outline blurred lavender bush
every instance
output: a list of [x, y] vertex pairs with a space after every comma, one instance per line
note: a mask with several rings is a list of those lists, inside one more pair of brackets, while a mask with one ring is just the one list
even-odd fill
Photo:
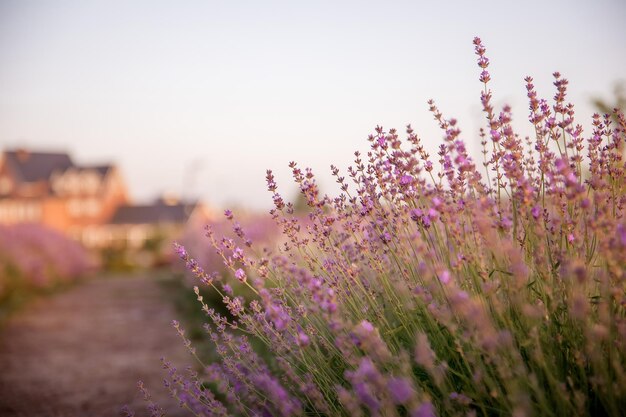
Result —
[[7, 302], [12, 297], [17, 294], [53, 288], [58, 285], [71, 282], [83, 276], [95, 266], [93, 260], [81, 245], [58, 232], [36, 224], [20, 224], [8, 226], [0, 226], [0, 303]]
[[[266, 216], [251, 214], [241, 216], [234, 222], [232, 211], [226, 211], [224, 220], [216, 220], [209, 223], [205, 229], [200, 229], [193, 225], [187, 227], [181, 240], [182, 245], [189, 251], [194, 254], [194, 260], [204, 271], [210, 271], [215, 275], [223, 276], [228, 275], [231, 265], [225, 264], [224, 259], [233, 258], [233, 248], [238, 245], [242, 247], [252, 247], [253, 243], [258, 247], [266, 247], [273, 244], [279, 238], [280, 232], [274, 221]], [[233, 234], [232, 238], [223, 238], [224, 251], [216, 252], [207, 237], [209, 231], [218, 236], [225, 236]], [[195, 286], [196, 280], [194, 274], [190, 273], [193, 278], [192, 282]]]
[[[280, 195], [270, 171], [266, 179], [276, 207], [270, 213], [282, 232], [282, 243], [272, 252], [254, 253], [255, 247], [209, 232], [208, 239], [232, 276], [230, 281], [211, 274], [182, 247], [176, 248], [190, 271], [222, 297], [231, 317], [222, 316], [197, 296], [211, 322], [205, 328], [221, 359], [202, 367], [203, 373], [182, 373], [166, 362], [170, 375], [167, 386], [195, 415], [290, 416], [295, 415], [370, 416], [573, 416], [622, 415], [626, 401], [626, 225], [624, 218], [626, 179], [623, 157], [626, 123], [623, 114], [594, 115], [588, 135], [574, 120], [574, 107], [566, 101], [567, 80], [554, 73], [556, 93], [551, 103], [538, 97], [531, 77], [525, 78], [534, 138], [520, 138], [513, 129], [511, 109], [494, 110], [485, 48], [477, 37], [474, 41], [483, 89], [480, 97], [488, 126], [481, 132], [484, 170], [469, 156], [455, 120], [444, 117], [431, 100], [430, 109], [445, 135], [436, 158], [429, 157], [410, 125], [403, 143], [395, 130], [378, 129], [369, 139], [372, 149], [365, 155], [358, 154], [345, 179], [336, 167], [332, 169], [343, 192], [335, 198], [320, 195], [313, 174], [292, 164], [293, 175], [309, 205], [309, 221], [303, 225]], [[272, 354], [262, 358], [252, 347], [251, 340], [261, 341]], [[245, 299], [231, 288], [232, 279], [253, 294]], [[191, 353], [195, 352], [181, 328], [176, 324]], [[245, 242], [246, 234], [240, 227], [235, 233]]]

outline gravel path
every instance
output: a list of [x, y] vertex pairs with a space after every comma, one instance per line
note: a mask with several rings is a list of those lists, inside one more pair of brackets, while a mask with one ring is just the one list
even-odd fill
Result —
[[155, 400], [169, 410], [168, 416], [182, 415], [178, 403], [169, 396], [162, 383], [165, 374], [159, 359], [164, 356], [182, 370], [193, 361], [170, 323], [177, 314], [164, 297], [164, 290], [154, 278], [146, 274], [96, 279], [54, 296], [38, 300], [11, 318], [0, 332], [0, 416], [92, 417], [107, 416], [119, 416], [121, 405], [128, 404], [136, 410], [138, 416], [147, 415], [144, 402], [136, 387], [137, 380], [143, 380]]

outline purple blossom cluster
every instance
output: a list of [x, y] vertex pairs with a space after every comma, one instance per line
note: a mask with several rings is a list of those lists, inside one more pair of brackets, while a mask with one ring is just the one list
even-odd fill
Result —
[[[263, 247], [278, 240], [279, 231], [272, 219], [266, 217], [251, 214], [235, 220], [233, 213], [228, 209], [224, 213], [224, 220], [216, 220], [207, 225], [204, 230], [193, 227], [186, 229], [181, 240], [181, 245], [175, 244], [176, 253], [187, 262], [186, 269], [197, 278], [199, 271], [210, 271], [211, 279], [221, 280], [224, 275], [233, 274], [240, 281], [245, 281], [245, 269], [233, 267], [236, 263], [241, 261], [245, 262], [243, 248], [251, 249], [254, 242], [255, 247]], [[194, 255], [192, 260], [187, 253], [187, 250]]]
[[[429, 108], [443, 133], [443, 141], [435, 157], [430, 157], [417, 133], [408, 125], [404, 141], [395, 129], [377, 128], [369, 138], [370, 148], [366, 155], [356, 152], [354, 163], [343, 176], [337, 167], [330, 167], [343, 193], [335, 197], [321, 194], [312, 171], [289, 164], [309, 209], [306, 221], [295, 215], [293, 205], [282, 198], [271, 170], [266, 176], [275, 206], [269, 214], [280, 230], [280, 240], [273, 250], [259, 250], [240, 226], [232, 239], [208, 232], [209, 242], [239, 288], [246, 288], [247, 298], [236, 292], [228, 282], [211, 279], [182, 247], [178, 252], [196, 276], [222, 296], [231, 317], [220, 315], [196, 293], [209, 322], [204, 326], [221, 359], [186, 378], [174, 370], [168, 383], [174, 395], [196, 415], [290, 416], [295, 415], [353, 416], [456, 416], [533, 415], [564, 416], [621, 415], [626, 399], [626, 168], [623, 158], [626, 123], [623, 113], [594, 115], [589, 133], [574, 121], [574, 106], [567, 102], [567, 80], [554, 73], [555, 97], [550, 101], [539, 98], [531, 77], [525, 78], [534, 137], [520, 137], [512, 127], [512, 108], [495, 109], [490, 88], [489, 58], [479, 37], [473, 40], [483, 87], [480, 98], [487, 123], [481, 131], [483, 162], [476, 162], [468, 151], [455, 118], [446, 118], [432, 100]], [[180, 334], [192, 353], [192, 346], [177, 323]], [[227, 220], [236, 225], [236, 218], [229, 210]]]
[[92, 258], [81, 245], [60, 233], [42, 226], [33, 224], [21, 224], [8, 226], [0, 226], [0, 299], [7, 296], [17, 289], [38, 289], [49, 288], [58, 284], [70, 282], [83, 276], [95, 266]]

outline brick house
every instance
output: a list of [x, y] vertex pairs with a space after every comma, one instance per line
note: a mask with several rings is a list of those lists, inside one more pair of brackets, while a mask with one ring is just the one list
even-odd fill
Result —
[[102, 249], [115, 246], [133, 250], [145, 247], [147, 243], [159, 238], [176, 239], [188, 222], [206, 223], [213, 214], [201, 203], [184, 203], [170, 199], [161, 199], [150, 205], [131, 205], [124, 180], [118, 168], [112, 164], [90, 166], [76, 164], [67, 153], [37, 152], [22, 149], [4, 151], [0, 156], [0, 224], [37, 223], [56, 229], [80, 241], [89, 248]]
[[83, 228], [88, 225], [107, 223], [120, 205], [127, 204], [129, 200], [125, 184], [117, 167], [110, 165], [92, 166], [76, 165], [67, 153], [33, 152], [23, 149], [12, 151], [4, 151], [0, 157], [0, 223], [8, 224], [17, 223], [40, 223], [78, 238]]

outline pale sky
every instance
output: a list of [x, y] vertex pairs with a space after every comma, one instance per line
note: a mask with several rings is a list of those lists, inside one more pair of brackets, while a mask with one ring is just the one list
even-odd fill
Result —
[[615, 82], [626, 79], [626, 2], [622, 0], [578, 1], [364, 1], [180, 1], [0, 0], [0, 146], [69, 151], [78, 163], [114, 162], [119, 165], [137, 201], [148, 200], [165, 191], [200, 198], [220, 207], [236, 205], [263, 208], [272, 206], [264, 181], [266, 168], [273, 168], [287, 199], [293, 197], [288, 164], [292, 160], [313, 168], [325, 189], [334, 190], [328, 168], [332, 162], [345, 171], [355, 150], [367, 151], [367, 137], [376, 125], [403, 130], [409, 122], [433, 151], [442, 137], [428, 111], [427, 99], [434, 98], [446, 116], [458, 118], [466, 142], [478, 143], [477, 132], [482, 123], [479, 98], [481, 87], [471, 39], [480, 35], [487, 48], [495, 103], [511, 103], [517, 126], [526, 129], [528, 112], [523, 77], [532, 74], [541, 96], [553, 97], [551, 73], [557, 70], [570, 80], [570, 98], [575, 105], [581, 122], [588, 130], [592, 96], [610, 97]]

